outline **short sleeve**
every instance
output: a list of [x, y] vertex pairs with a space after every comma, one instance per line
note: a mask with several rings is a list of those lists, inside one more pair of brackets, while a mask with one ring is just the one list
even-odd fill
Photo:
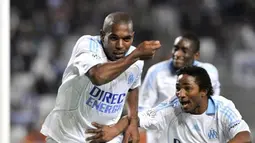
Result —
[[78, 70], [79, 76], [85, 75], [86, 72], [92, 67], [102, 62], [100, 52], [101, 48], [100, 44], [96, 41], [87, 37], [83, 37], [82, 39], [78, 40], [73, 51], [71, 62], [75, 68], [76, 67]]
[[135, 63], [136, 69], [136, 71], [133, 71], [138, 73], [134, 75], [138, 75], [137, 76], [134, 82], [131, 87], [131, 89], [134, 89], [140, 86], [141, 84], [141, 77], [143, 69], [144, 62], [142, 61], [138, 61]]
[[177, 101], [176, 98], [168, 99], [164, 101], [155, 107], [150, 109], [145, 110], [139, 113], [138, 115], [140, 119], [140, 127], [141, 127], [147, 130], [155, 130], [160, 132], [164, 130], [169, 124], [174, 117], [175, 115], [175, 109], [174, 111], [175, 102]]
[[235, 107], [235, 106], [231, 100], [225, 107], [220, 110], [221, 114], [221, 120], [223, 127], [223, 129], [229, 140], [235, 137], [235, 135], [243, 131], [249, 131], [250, 133], [249, 127], [246, 122], [242, 119], [242, 117], [239, 112]]

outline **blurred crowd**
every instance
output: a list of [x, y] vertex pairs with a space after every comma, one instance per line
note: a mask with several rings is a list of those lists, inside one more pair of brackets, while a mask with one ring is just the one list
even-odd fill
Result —
[[44, 142], [44, 138], [39, 132], [42, 123], [49, 111], [53, 108], [58, 87], [61, 83], [62, 74], [69, 59], [73, 47], [77, 39], [81, 36], [86, 34], [91, 35], [98, 35], [105, 16], [111, 12], [120, 11], [124, 11], [129, 12], [133, 19], [135, 33], [134, 46], [145, 40], [149, 40], [153, 39], [161, 41], [162, 47], [158, 52], [155, 58], [145, 63], [144, 72], [153, 64], [169, 58], [174, 39], [183, 32], [187, 31], [191, 31], [197, 34], [201, 41], [201, 61], [213, 63], [219, 69], [220, 80], [222, 84], [222, 94], [227, 96], [234, 101], [244, 118], [253, 129], [255, 129], [255, 115], [251, 115], [247, 108], [255, 108], [255, 99], [252, 95], [252, 91], [255, 87], [255, 0], [36, 0], [27, 0], [23, 1], [15, 0], [11, 0], [10, 18], [11, 22], [11, 92], [11, 143], [39, 143]]

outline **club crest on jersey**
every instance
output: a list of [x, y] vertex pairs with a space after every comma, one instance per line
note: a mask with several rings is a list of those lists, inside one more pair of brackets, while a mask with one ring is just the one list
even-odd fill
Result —
[[214, 129], [210, 129], [208, 133], [208, 138], [211, 139], [218, 139], [218, 132]]
[[148, 110], [147, 113], [148, 116], [152, 118], [155, 118], [156, 114], [157, 113], [153, 110]]
[[131, 73], [128, 78], [128, 84], [129, 84], [133, 83], [134, 79], [134, 75]]

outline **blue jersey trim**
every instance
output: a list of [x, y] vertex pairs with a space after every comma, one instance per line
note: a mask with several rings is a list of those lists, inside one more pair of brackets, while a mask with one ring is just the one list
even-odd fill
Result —
[[208, 105], [207, 109], [206, 114], [209, 115], [215, 114], [215, 104], [212, 98], [209, 97], [208, 101]]

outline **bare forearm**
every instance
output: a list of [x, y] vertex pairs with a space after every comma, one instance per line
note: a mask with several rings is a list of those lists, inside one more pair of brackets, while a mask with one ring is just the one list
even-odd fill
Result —
[[127, 126], [128, 128], [129, 122], [128, 117], [127, 116], [123, 116], [118, 122], [119, 123], [115, 124], [115, 126], [119, 132], [120, 133], [124, 132], [125, 129], [126, 131]]
[[251, 139], [250, 134], [248, 131], [246, 131], [238, 133], [235, 137], [228, 142], [229, 143], [251, 143]]
[[137, 119], [138, 117], [138, 88], [133, 89], [132, 91], [130, 91], [127, 99], [128, 111], [128, 117], [131, 119]]
[[91, 80], [93, 84], [100, 85], [105, 84], [111, 81], [117, 77], [122, 73], [134, 63], [140, 59], [136, 57], [138, 56], [135, 56], [135, 53], [131, 53], [130, 55], [122, 59], [116, 60], [118, 61], [113, 61], [102, 64], [96, 65], [96, 66], [91, 68], [87, 74], [90, 79]]

